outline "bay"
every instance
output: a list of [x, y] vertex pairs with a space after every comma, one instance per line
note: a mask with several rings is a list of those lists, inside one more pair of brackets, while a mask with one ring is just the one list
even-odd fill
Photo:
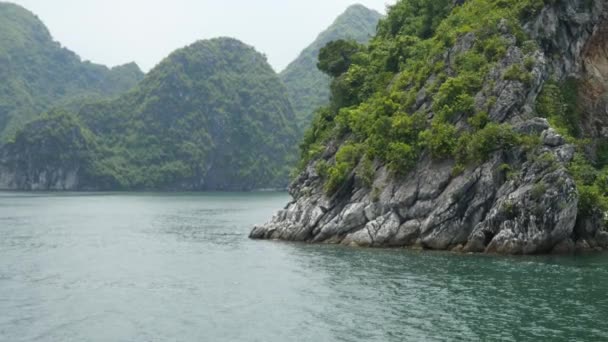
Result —
[[378, 250], [249, 240], [247, 236], [253, 225], [267, 220], [290, 199], [285, 193], [202, 194], [106, 193], [22, 193], [0, 192], [0, 341], [406, 341], [491, 341], [595, 341], [608, 340], [608, 255], [508, 257], [443, 253], [398, 249]]

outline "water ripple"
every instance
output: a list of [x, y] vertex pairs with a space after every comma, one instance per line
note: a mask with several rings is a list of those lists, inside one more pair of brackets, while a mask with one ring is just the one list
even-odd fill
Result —
[[565, 341], [608, 341], [608, 255], [510, 258], [401, 250], [370, 250], [327, 246], [251, 241], [246, 238], [251, 225], [265, 221], [288, 200], [284, 194], [173, 194], [128, 194], [28, 195], [0, 193], [0, 341], [167, 341], [352, 341], [507, 341], [538, 340]]

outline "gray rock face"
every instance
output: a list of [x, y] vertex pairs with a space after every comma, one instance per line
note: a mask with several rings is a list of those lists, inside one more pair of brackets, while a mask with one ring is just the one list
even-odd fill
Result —
[[46, 171], [27, 173], [28, 172], [18, 173], [13, 169], [5, 169], [0, 166], [0, 190], [19, 190], [42, 191], [64, 191], [77, 190], [79, 187], [79, 173], [78, 169], [50, 169]]
[[63, 167], [47, 166], [39, 166], [38, 163], [31, 162], [19, 168], [12, 166], [14, 163], [5, 151], [0, 150], [0, 190], [9, 190], [54, 191], [64, 191], [75, 190], [79, 188], [80, 172], [80, 168], [76, 165], [64, 165]]
[[[555, 245], [571, 236], [576, 222], [577, 213], [578, 197], [575, 184], [564, 169], [555, 161], [554, 170], [543, 165], [540, 161], [525, 162], [521, 176], [505, 184], [499, 191], [496, 201], [483, 222], [476, 226], [469, 238], [469, 242], [465, 247], [465, 251], [481, 251], [512, 254], [528, 254], [549, 252]], [[554, 154], [546, 154], [543, 156], [554, 156]], [[489, 241], [487, 245], [483, 243]]]
[[[586, 247], [608, 245], [608, 233], [598, 231], [594, 225], [584, 241], [575, 230], [578, 213], [578, 193], [575, 183], [567, 169], [574, 156], [574, 148], [543, 119], [534, 116], [535, 101], [549, 75], [564, 77], [583, 74], [584, 70], [583, 52], [608, 17], [607, 5], [598, 0], [588, 6], [577, 0], [548, 5], [537, 18], [526, 26], [529, 34], [543, 44], [540, 52], [526, 53], [515, 44], [515, 38], [504, 32], [504, 40], [512, 43], [504, 58], [491, 73], [475, 99], [477, 109], [488, 108], [491, 121], [511, 124], [518, 133], [538, 135], [541, 145], [530, 152], [522, 148], [497, 152], [485, 163], [454, 176], [454, 161], [435, 161], [429, 156], [423, 156], [413, 171], [405, 177], [398, 177], [391, 174], [384, 165], [377, 165], [373, 185], [369, 187], [360, 186], [353, 175], [336, 197], [328, 198], [324, 195], [322, 181], [316, 173], [313, 161], [292, 185], [290, 190], [294, 200], [268, 223], [254, 228], [250, 237], [258, 239], [276, 239], [370, 247], [398, 247], [418, 245], [429, 249], [508, 254], [567, 253]], [[505, 80], [502, 76], [509, 67], [530, 59], [534, 60], [530, 82]], [[448, 68], [454, 54], [471, 48], [472, 37], [468, 33], [445, 55]], [[431, 108], [432, 102], [425, 94], [418, 94], [416, 108]], [[330, 161], [338, 148], [330, 145], [323, 157]], [[457, 126], [467, 125], [463, 120]]]
[[[48, 153], [54, 157], [43, 160], [31, 156], [35, 155], [40, 156], [41, 149], [55, 150], [51, 143], [47, 143], [42, 146], [36, 146], [36, 152], [31, 149], [26, 149], [20, 153], [16, 153], [12, 146], [6, 145], [0, 147], [0, 190], [56, 191], [70, 191], [79, 189], [81, 185], [80, 182], [83, 177], [82, 169], [84, 165], [68, 160], [61, 160], [56, 153]], [[81, 142], [82, 138], [79, 134], [73, 134], [72, 136], [75, 141]]]
[[[332, 243], [369, 247], [395, 247], [419, 245], [429, 249], [448, 250], [463, 244], [465, 251], [516, 254], [544, 253], [572, 235], [577, 217], [578, 194], [574, 183], [560, 159], [561, 148], [567, 146], [543, 147], [532, 160], [526, 160], [523, 150], [510, 156], [497, 156], [491, 161], [456, 177], [452, 176], [452, 165], [448, 162], [439, 164], [429, 161], [420, 164], [414, 175], [406, 180], [389, 177], [385, 167], [377, 171], [376, 186], [387, 182], [377, 202], [370, 191], [354, 188], [351, 197], [332, 201], [324, 197], [318, 177], [310, 167], [307, 172], [309, 185], [301, 189], [297, 183], [292, 190], [297, 199], [276, 215], [271, 222], [254, 228], [251, 238]], [[508, 177], [499, 167], [509, 158], [522, 160], [521, 174]]]

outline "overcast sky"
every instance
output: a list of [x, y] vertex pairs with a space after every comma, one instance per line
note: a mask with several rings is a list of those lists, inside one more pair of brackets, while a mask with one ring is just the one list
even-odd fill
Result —
[[188, 45], [197, 40], [222, 36], [236, 37], [267, 55], [270, 62], [278, 72], [298, 55], [300, 51], [315, 39], [317, 35], [351, 4], [360, 3], [384, 13], [386, 4], [393, 4], [393, 0], [170, 0], [12, 0], [38, 15], [49, 28], [54, 38], [64, 46], [76, 52], [85, 60], [112, 66], [134, 61], [146, 72], [175, 49]]

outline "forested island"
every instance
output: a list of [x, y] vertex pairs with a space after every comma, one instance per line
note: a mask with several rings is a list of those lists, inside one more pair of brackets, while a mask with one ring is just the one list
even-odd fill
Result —
[[416, 246], [424, 249], [513, 254], [563, 253], [608, 248], [606, 213], [608, 206], [607, 136], [608, 74], [607, 51], [608, 5], [603, 0], [581, 1], [403, 0], [391, 7], [368, 46], [349, 41], [333, 41], [320, 51], [319, 68], [332, 78], [330, 105], [319, 109], [301, 144], [299, 174], [289, 189], [294, 199], [268, 223], [254, 229], [250, 237], [376, 247]]
[[156, 67], [134, 88], [114, 99], [85, 104], [75, 113], [61, 109], [53, 110], [23, 127], [3, 149], [5, 184], [19, 188], [44, 189], [76, 189], [105, 190], [120, 189], [203, 190], [243, 190], [286, 186], [295, 138], [294, 116], [284, 87], [264, 58], [252, 48], [232, 39], [222, 38], [196, 43], [174, 53]]

